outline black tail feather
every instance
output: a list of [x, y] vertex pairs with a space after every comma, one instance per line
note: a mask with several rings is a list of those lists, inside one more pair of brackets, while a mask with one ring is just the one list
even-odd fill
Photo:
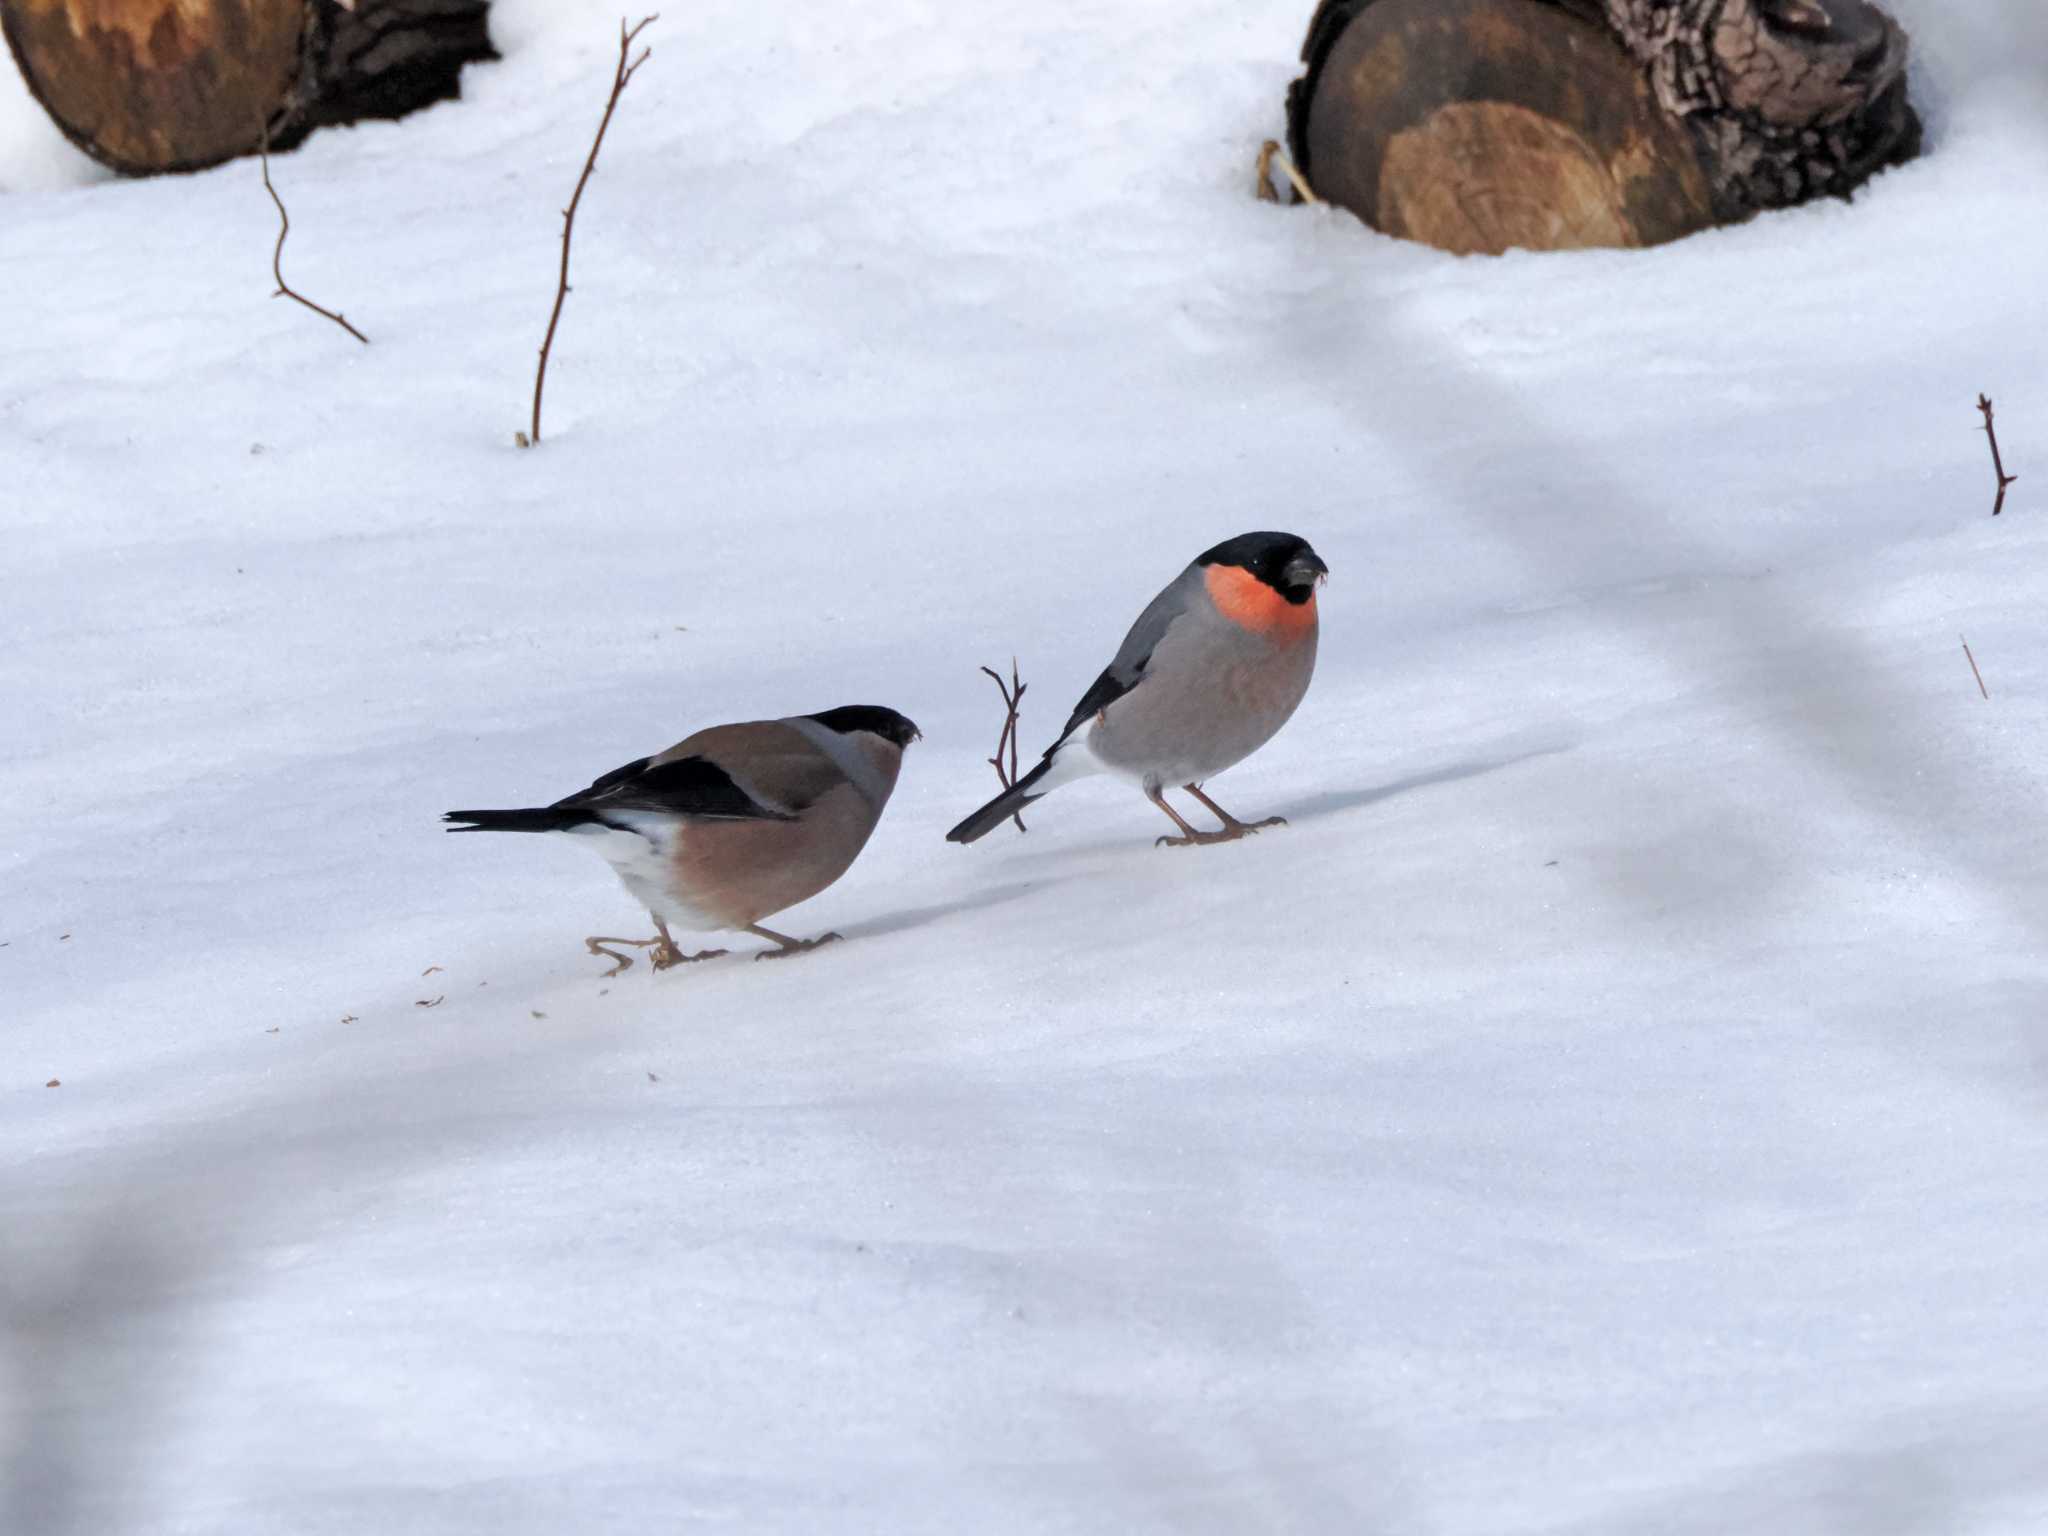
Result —
[[1010, 787], [962, 821], [946, 834], [947, 840], [963, 844], [971, 843], [985, 835], [1006, 819], [1042, 796], [1030, 792], [1032, 786], [1044, 777], [1052, 765], [1049, 757], [1042, 761]]
[[543, 808], [464, 810], [445, 813], [443, 821], [466, 824], [447, 827], [452, 832], [485, 830], [539, 833], [568, 830], [602, 820], [587, 809], [560, 807]]

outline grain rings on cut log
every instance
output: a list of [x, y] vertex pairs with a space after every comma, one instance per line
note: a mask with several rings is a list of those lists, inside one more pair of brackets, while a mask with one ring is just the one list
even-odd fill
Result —
[[487, 31], [488, 0], [131, 0], [0, 0], [0, 27], [32, 93], [67, 137], [99, 161], [128, 174], [196, 170], [257, 149], [267, 130], [274, 147], [289, 147], [316, 126], [395, 116], [458, 94], [460, 70], [465, 63], [496, 58]]
[[1289, 145], [1297, 166], [1317, 193], [1385, 231], [1459, 253], [1652, 245], [1819, 195], [1847, 195], [1878, 170], [1918, 153], [1919, 122], [1905, 96], [1906, 34], [1868, 0], [1322, 0], [1301, 51], [1306, 71], [1288, 92]]

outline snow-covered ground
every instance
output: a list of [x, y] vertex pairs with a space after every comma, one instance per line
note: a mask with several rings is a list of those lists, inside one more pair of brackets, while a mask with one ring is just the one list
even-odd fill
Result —
[[[1907, 1], [1932, 152], [1860, 196], [1644, 253], [1455, 260], [1248, 196], [1251, 155], [1277, 122], [1309, 0], [784, 6], [710, 0], [662, 16], [585, 203], [541, 450], [517, 451], [564, 202], [603, 100], [617, 13], [575, 0], [497, 0], [503, 64], [470, 72], [466, 99], [403, 123], [322, 134], [274, 168], [294, 220], [286, 274], [371, 334], [368, 349], [268, 292], [274, 215], [250, 163], [144, 184], [106, 180], [0, 85], [0, 477], [0, 1530], [7, 1532], [843, 1532], [2010, 1533], [2048, 1531], [2048, 501], [2048, 12], [2034, 0]], [[600, 862], [547, 840], [444, 837], [446, 807], [537, 802], [707, 723], [853, 702], [892, 704], [926, 730], [873, 844], [845, 881], [782, 923], [849, 939], [798, 961], [598, 978], [581, 936], [645, 926]], [[1209, 542], [1269, 525], [1307, 534], [1331, 564], [1319, 678], [1290, 729], [1215, 789], [1226, 805], [1293, 824], [1228, 848], [1157, 851], [1161, 819], [1127, 788], [1079, 785], [970, 850], [940, 833], [987, 794], [1000, 704], [977, 665], [1020, 657], [1036, 751], [1153, 590]], [[1976, 392], [1993, 393], [2015, 489], [1996, 523]]]

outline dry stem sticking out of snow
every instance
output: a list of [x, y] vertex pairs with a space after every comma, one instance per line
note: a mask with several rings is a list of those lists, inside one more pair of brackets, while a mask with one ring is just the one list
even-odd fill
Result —
[[284, 279], [281, 268], [281, 255], [289, 230], [289, 218], [281, 198], [271, 180], [268, 169], [268, 128], [266, 123], [261, 134], [259, 144], [259, 160], [263, 185], [279, 212], [281, 225], [273, 253], [273, 273], [277, 286], [272, 297], [284, 296], [329, 319], [366, 346], [370, 339], [338, 312], [330, 311], [292, 289]]
[[568, 277], [573, 223], [583, 192], [594, 171], [602, 141], [623, 91], [652, 51], [643, 47], [637, 58], [631, 57], [631, 46], [642, 30], [659, 18], [657, 13], [646, 16], [629, 28], [621, 17], [619, 51], [610, 93], [590, 150], [569, 203], [565, 209], [558, 286], [539, 357], [532, 403], [530, 433], [518, 435], [519, 446], [537, 446], [541, 440], [541, 411], [545, 374], [552, 344], [569, 286]]
[[[1006, 685], [999, 673], [984, 665], [980, 670], [994, 681], [1002, 695], [1006, 708], [1006, 717], [995, 754], [988, 760], [995, 769], [1002, 787], [1007, 791], [1018, 779], [1018, 730], [1019, 708], [1026, 686], [1019, 679], [1017, 663], [1013, 656], [1010, 684]], [[1013, 812], [1012, 819], [1020, 832], [1028, 831], [1019, 814]], [[1003, 762], [1006, 747], [1008, 752], [1008, 765]]]
[[1997, 492], [1992, 515], [1997, 516], [2002, 512], [2007, 488], [2018, 479], [2016, 475], [2009, 475], [2004, 471], [1995, 433], [1993, 418], [1993, 404], [1989, 397], [1980, 393], [1977, 408], [1982, 412], [1997, 480]]

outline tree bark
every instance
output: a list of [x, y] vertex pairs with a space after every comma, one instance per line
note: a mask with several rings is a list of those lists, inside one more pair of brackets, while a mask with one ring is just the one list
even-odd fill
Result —
[[393, 117], [457, 95], [463, 65], [496, 57], [487, 30], [489, 0], [358, 0], [351, 10], [334, 0], [0, 0], [0, 26], [31, 91], [67, 137], [99, 161], [128, 175], [197, 170], [256, 150], [267, 129], [272, 148], [289, 148], [317, 126]]

